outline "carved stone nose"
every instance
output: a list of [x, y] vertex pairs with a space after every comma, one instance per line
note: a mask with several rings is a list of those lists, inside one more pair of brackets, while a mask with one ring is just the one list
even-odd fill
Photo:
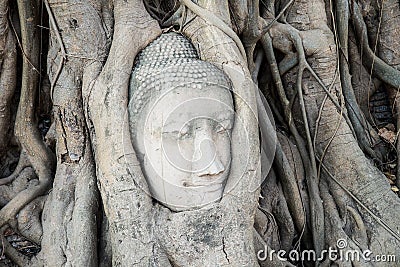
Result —
[[225, 170], [224, 166], [217, 156], [216, 156], [214, 160], [209, 167], [197, 173], [197, 176], [201, 177], [209, 175], [217, 175], [221, 173]]
[[202, 128], [196, 133], [194, 145], [195, 147], [193, 166], [193, 172], [199, 177], [217, 175], [223, 172], [225, 168], [219, 157], [214, 143], [212, 137], [210, 126], [205, 122]]

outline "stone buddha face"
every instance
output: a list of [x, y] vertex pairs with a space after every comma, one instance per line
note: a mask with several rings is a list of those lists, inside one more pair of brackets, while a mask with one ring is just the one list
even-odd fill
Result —
[[232, 95], [228, 88], [216, 85], [186, 84], [166, 90], [159, 96], [153, 98], [144, 106], [131, 131], [135, 133], [132, 141], [146, 179], [153, 197], [172, 210], [177, 211], [196, 209], [217, 201], [222, 197], [225, 183], [230, 171], [231, 153], [231, 131], [234, 124], [234, 111]]

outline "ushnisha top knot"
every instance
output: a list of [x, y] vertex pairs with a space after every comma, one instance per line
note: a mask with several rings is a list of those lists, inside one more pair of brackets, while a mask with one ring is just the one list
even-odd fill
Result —
[[188, 39], [179, 33], [169, 32], [161, 35], [138, 54], [131, 77], [129, 92], [130, 102], [129, 106], [130, 120], [131, 127], [133, 127], [141, 111], [151, 98], [153, 99], [174, 87], [183, 86], [190, 90], [201, 90], [203, 87], [212, 85], [229, 89], [231, 87], [229, 78], [218, 68], [210, 63], [200, 60], [194, 47]]

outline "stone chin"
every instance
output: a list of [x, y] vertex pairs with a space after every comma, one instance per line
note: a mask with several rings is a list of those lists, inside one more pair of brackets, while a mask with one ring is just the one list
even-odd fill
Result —
[[199, 186], [187, 186], [183, 191], [181, 188], [173, 186], [169, 187], [167, 186], [163, 189], [167, 189], [168, 191], [167, 195], [162, 195], [165, 193], [160, 191], [160, 185], [150, 186], [151, 193], [154, 197], [165, 206], [174, 211], [185, 211], [199, 209], [220, 201], [224, 190], [224, 184], [220, 183], [217, 184], [211, 184]]

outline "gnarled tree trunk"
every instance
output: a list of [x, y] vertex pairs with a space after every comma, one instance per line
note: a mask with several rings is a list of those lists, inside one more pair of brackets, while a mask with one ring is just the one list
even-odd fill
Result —
[[[385, 175], [399, 167], [385, 160], [396, 157], [388, 152], [393, 142], [378, 150], [374, 146], [379, 138], [368, 109], [371, 91], [381, 84], [396, 96], [400, 84], [399, 14], [399, 1], [324, 1], [180, 0], [104, 0], [98, 1], [18, 0], [16, 5], [9, 1], [0, 2], [0, 176], [0, 222], [4, 245], [2, 249], [8, 260], [20, 266], [298, 266], [306, 265], [373, 266], [398, 266], [400, 258], [400, 203], [393, 180], [391, 185]], [[247, 135], [234, 127], [231, 141], [232, 151], [231, 173], [226, 187], [230, 188], [218, 203], [191, 211], [173, 212], [148, 195], [148, 187], [130, 139], [127, 118], [129, 81], [137, 54], [164, 31], [177, 30], [192, 42], [202, 60], [210, 62], [225, 72], [232, 82], [236, 116], [244, 124]], [[370, 257], [385, 255], [388, 261], [331, 258], [325, 253], [329, 248], [351, 253], [371, 252]], [[10, 231], [41, 251], [29, 254], [11, 240]], [[314, 251], [319, 259], [287, 258], [308, 250]], [[44, 127], [43, 115], [51, 117], [51, 128]], [[51, 114], [44, 114], [42, 105], [52, 106]], [[269, 104], [273, 112], [269, 118], [264, 113]], [[276, 120], [276, 129], [272, 128], [269, 120]], [[281, 260], [280, 249], [288, 261]], [[20, 152], [17, 165], [15, 151]], [[378, 20], [370, 14], [381, 14]]]

